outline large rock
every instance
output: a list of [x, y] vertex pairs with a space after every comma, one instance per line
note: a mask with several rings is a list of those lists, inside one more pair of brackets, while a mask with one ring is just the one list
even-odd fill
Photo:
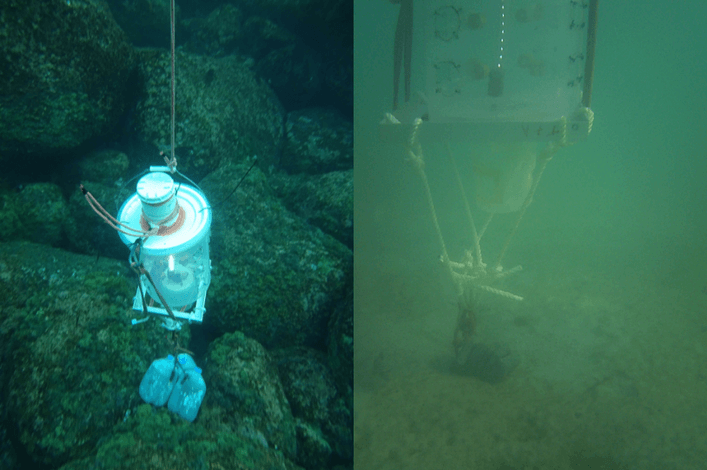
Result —
[[[106, 149], [89, 153], [77, 163], [78, 178], [87, 190], [106, 211], [115, 216], [126, 199], [134, 193], [136, 181], [132, 181], [127, 186], [129, 160], [126, 154], [116, 150]], [[74, 251], [99, 256], [128, 260], [129, 250], [120, 239], [118, 232], [94, 212], [77, 184], [69, 199], [69, 209], [71, 216], [71, 223], [67, 225], [67, 235], [70, 248]]]
[[266, 448], [275, 448], [291, 459], [296, 455], [295, 425], [288, 401], [281, 385], [276, 367], [267, 351], [258, 343], [239, 332], [223, 335], [210, 345], [204, 365], [204, 378], [210, 388], [206, 400], [211, 413], [221, 413], [223, 425], [231, 429], [233, 433], [248, 438]]
[[5, 0], [0, 9], [0, 78], [0, 163], [16, 163], [17, 155], [50, 156], [71, 149], [109, 132], [115, 127], [124, 111], [131, 73], [134, 69], [133, 50], [124, 33], [115, 22], [105, 2], [98, 0], [82, 1]]
[[292, 174], [302, 173], [313, 174], [321, 174], [333, 171], [348, 170], [353, 169], [353, 124], [338, 112], [332, 109], [320, 108], [309, 108], [288, 114], [286, 124], [287, 140], [280, 167]]
[[207, 300], [205, 321], [214, 325], [221, 331], [242, 331], [268, 348], [304, 345], [325, 349], [327, 324], [332, 311], [344, 296], [352, 281], [353, 259], [351, 251], [338, 241], [307, 224], [297, 216], [286, 209], [274, 195], [265, 176], [257, 167], [252, 170], [238, 190], [226, 201], [222, 203], [248, 169], [246, 165], [229, 165], [208, 176], [200, 183], [214, 208], [213, 232], [211, 240], [212, 283]]
[[333, 461], [353, 461], [353, 442], [352, 435], [353, 413], [344, 396], [338, 391], [334, 375], [327, 364], [327, 356], [321, 352], [301, 347], [297, 347], [274, 351], [273, 356], [277, 363], [279, 374], [294, 417], [297, 421], [297, 463], [308, 469], [319, 469], [328, 468]]
[[72, 225], [69, 219], [69, 210], [61, 190], [58, 186], [52, 183], [30, 183], [15, 193], [8, 193], [3, 196], [0, 208], [0, 241], [19, 240], [24, 240], [56, 246], [61, 245], [65, 240], [67, 230]]
[[[268, 86], [256, 78], [246, 61], [242, 57], [233, 56], [214, 58], [179, 52], [176, 57], [176, 147], [180, 157], [178, 169], [196, 181], [226, 162], [239, 162], [258, 155], [260, 168], [266, 168], [276, 164], [284, 142], [284, 112], [277, 98]], [[145, 92], [136, 109], [135, 124], [139, 138], [168, 153], [170, 145], [170, 55], [168, 51], [146, 49], [140, 51], [140, 74], [145, 84]], [[137, 164], [161, 164], [156, 153]]]
[[141, 404], [128, 416], [116, 424], [113, 433], [100, 441], [92, 455], [66, 464], [59, 470], [82, 470], [91, 469], [114, 470], [145, 470], [168, 469], [192, 470], [199, 469], [277, 470], [303, 470], [285, 458], [282, 452], [236, 432], [223, 424], [224, 415], [216, 410], [202, 409], [194, 424], [179, 418], [164, 407], [156, 408], [147, 404]]
[[[155, 320], [131, 326], [134, 315], [130, 308], [135, 289], [127, 263], [74, 254], [42, 245], [19, 242], [0, 244], [0, 291], [4, 294], [0, 307], [0, 342], [3, 360], [3, 370], [7, 377], [5, 388], [7, 418], [16, 430], [19, 442], [35, 464], [30, 468], [40, 468], [40, 464], [58, 465], [90, 454], [100, 439], [110, 433], [114, 425], [125, 417], [141, 402], [138, 392], [138, 384], [152, 360], [172, 352], [172, 344], [165, 339], [165, 332]], [[189, 327], [184, 327], [180, 335], [181, 344], [189, 344]]]
[[333, 237], [353, 250], [353, 170], [346, 171], [334, 171], [319, 175], [300, 174], [296, 175], [276, 174], [271, 177], [272, 185], [276, 192], [287, 208], [307, 222]]
[[351, 123], [335, 110], [323, 108], [311, 108], [289, 113], [286, 121], [287, 140], [279, 168], [285, 171], [271, 175], [270, 181], [276, 193], [288, 209], [312, 225], [329, 234], [352, 249], [353, 245], [353, 131]]

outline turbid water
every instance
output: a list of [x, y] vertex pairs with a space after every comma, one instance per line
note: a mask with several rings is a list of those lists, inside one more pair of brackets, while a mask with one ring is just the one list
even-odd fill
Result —
[[[691, 45], [706, 43], [707, 6], [692, 0], [669, 8], [660, 2], [642, 2], [640, 9], [610, 1], [601, 4], [593, 103], [596, 121], [588, 140], [560, 151], [548, 166], [537, 193], [503, 262], [508, 268], [520, 263], [524, 268], [500, 286], [525, 298], [522, 303], [490, 295], [479, 300], [475, 341], [508, 347], [519, 363], [502, 381], [493, 384], [477, 376], [454, 373], [452, 340], [457, 316], [457, 296], [448, 272], [439, 263], [440, 250], [420, 180], [406, 161], [403, 148], [380, 144], [375, 125], [392, 94], [392, 39], [380, 26], [395, 21], [395, 8], [384, 2], [356, 3], [355, 284], [355, 467], [365, 469], [569, 469], [702, 469], [707, 458], [707, 371], [707, 244], [707, 138], [706, 49]], [[440, 223], [452, 259], [459, 259], [472, 242], [453, 177], [442, 154], [428, 153], [426, 168]], [[482, 240], [485, 259], [492, 261], [511, 222], [509, 216], [497, 216]]]

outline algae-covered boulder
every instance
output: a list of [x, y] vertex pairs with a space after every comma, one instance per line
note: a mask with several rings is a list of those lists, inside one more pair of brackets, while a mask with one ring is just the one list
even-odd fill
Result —
[[219, 423], [219, 415], [203, 411], [195, 424], [179, 418], [164, 408], [155, 408], [144, 403], [137, 407], [135, 412], [115, 426], [113, 434], [103, 439], [91, 456], [79, 459], [62, 466], [60, 470], [81, 470], [92, 469], [115, 470], [190, 470], [205, 469], [272, 470], [303, 470], [283, 457], [282, 452], [264, 446], [248, 438], [233, 432]]
[[272, 355], [276, 362], [285, 393], [291, 406], [293, 415], [296, 419], [297, 441], [297, 463], [309, 469], [329, 468], [332, 462], [353, 460], [353, 439], [351, 430], [353, 420], [351, 408], [347, 406], [346, 398], [338, 389], [334, 375], [328, 365], [326, 354], [303, 347], [295, 347], [275, 351]]
[[345, 171], [333, 171], [319, 175], [300, 174], [296, 175], [281, 174], [273, 175], [270, 180], [276, 193], [287, 208], [308, 223], [322, 230], [353, 250], [353, 169]]
[[[273, 91], [262, 81], [257, 78], [245, 59], [236, 55], [219, 58], [208, 57], [178, 51], [175, 59], [178, 65], [179, 91], [176, 96], [176, 145], [178, 154], [185, 156], [180, 161], [180, 170], [196, 181], [226, 162], [239, 162], [257, 154], [262, 169], [274, 164], [284, 142], [284, 111]], [[136, 105], [135, 126], [139, 139], [150, 143], [163, 150], [168, 150], [170, 145], [170, 52], [154, 49], [139, 50], [139, 75], [144, 83], [144, 95]]]
[[81, 1], [5, 0], [0, 11], [0, 22], [4, 26], [0, 35], [0, 154], [0, 162], [16, 164], [15, 157], [19, 155], [46, 157], [73, 148], [113, 131], [125, 109], [130, 81], [134, 66], [133, 50], [122, 30], [115, 22], [107, 4], [100, 0]]
[[[0, 243], [0, 290], [4, 294], [0, 307], [0, 334], [7, 401], [6, 405], [7, 417], [15, 426], [20, 443], [37, 464], [59, 464], [88, 455], [99, 441], [140, 402], [138, 387], [142, 376], [153, 359], [165, 356], [173, 346], [165, 337], [165, 331], [154, 321], [131, 326], [134, 315], [130, 307], [135, 285], [126, 263], [70, 253], [46, 246], [23, 242]], [[184, 327], [179, 337], [181, 344], [188, 344], [189, 329]]]
[[247, 170], [247, 165], [228, 165], [204, 179], [201, 184], [211, 201], [214, 210], [211, 259], [213, 264], [212, 283], [207, 300], [207, 314], [205, 321], [226, 332], [239, 330], [269, 348], [305, 345], [325, 349], [327, 324], [332, 312], [341, 301], [352, 279], [353, 257], [350, 250], [332, 237], [305, 223], [302, 219], [286, 209], [274, 195], [265, 176], [256, 166], [229, 200], [223, 202]]
[[275, 364], [267, 351], [258, 343], [239, 332], [223, 335], [211, 344], [204, 364], [204, 379], [209, 387], [205, 402], [211, 413], [221, 414], [221, 422], [235, 433], [252, 440], [267, 448], [273, 447], [289, 458], [294, 458], [296, 454], [295, 426], [289, 403], [284, 393]]
[[70, 225], [68, 205], [59, 186], [52, 183], [31, 183], [21, 187], [17, 192], [7, 193], [2, 196], [0, 211], [0, 222], [3, 226], [0, 230], [0, 241], [23, 240], [56, 246], [60, 245], [64, 242], [67, 230]]
[[333, 171], [349, 170], [353, 168], [353, 125], [338, 112], [334, 110], [325, 108], [309, 108], [288, 113], [286, 124], [287, 140], [280, 166], [289, 173], [321, 174]]

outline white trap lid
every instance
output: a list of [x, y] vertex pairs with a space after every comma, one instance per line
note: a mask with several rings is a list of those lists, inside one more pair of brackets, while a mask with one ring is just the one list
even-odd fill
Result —
[[[184, 212], [184, 220], [181, 226], [176, 232], [161, 236], [156, 235], [150, 236], [143, 245], [144, 255], [164, 256], [189, 249], [197, 245], [209, 234], [212, 214], [211, 209], [204, 194], [191, 185], [181, 184], [176, 190], [176, 201]], [[140, 196], [136, 192], [124, 203], [118, 213], [118, 220], [134, 229], [141, 230], [140, 220], [143, 214], [143, 208]], [[128, 246], [135, 242], [138, 237], [127, 235], [119, 232], [120, 239]], [[153, 188], [154, 192], [147, 191], [155, 197], [159, 197], [158, 190]], [[164, 174], [170, 179], [169, 175]]]

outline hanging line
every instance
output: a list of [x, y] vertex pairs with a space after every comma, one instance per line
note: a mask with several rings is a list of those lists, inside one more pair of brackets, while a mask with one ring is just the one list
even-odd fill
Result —
[[172, 173], [176, 172], [175, 143], [175, 98], [176, 94], [175, 71], [175, 0], [170, 0], [170, 7], [171, 33], [171, 159], [167, 163]]

